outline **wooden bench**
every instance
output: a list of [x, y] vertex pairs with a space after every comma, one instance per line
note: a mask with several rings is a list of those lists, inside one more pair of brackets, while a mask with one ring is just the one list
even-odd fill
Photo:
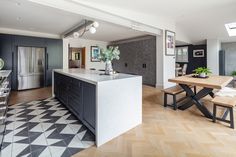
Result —
[[[234, 122], [233, 109], [236, 104], [236, 97], [225, 97], [217, 96], [211, 101], [214, 103], [213, 112], [213, 122], [216, 122], [216, 120], [222, 121], [230, 124], [230, 127], [234, 129]], [[217, 106], [223, 107], [227, 109], [228, 109], [225, 113], [222, 118], [218, 117], [216, 117], [217, 110]], [[229, 110], [230, 116], [230, 120], [226, 120], [226, 117], [228, 113]]]
[[[164, 107], [170, 106], [174, 108], [175, 111], [177, 108], [178, 108], [176, 96], [181, 93], [185, 92], [184, 91], [179, 85], [165, 89], [162, 90], [163, 93], [164, 91]], [[167, 99], [168, 95], [174, 96], [173, 97], [173, 104], [169, 104], [167, 103]], [[180, 99], [179, 101], [181, 101]]]

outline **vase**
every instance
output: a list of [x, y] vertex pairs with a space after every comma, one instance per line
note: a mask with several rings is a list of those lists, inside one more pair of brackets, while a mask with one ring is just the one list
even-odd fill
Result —
[[200, 73], [199, 76], [203, 78], [205, 78], [207, 76], [206, 73]]
[[106, 75], [110, 75], [113, 74], [113, 70], [111, 61], [106, 61], [105, 64], [105, 73]]

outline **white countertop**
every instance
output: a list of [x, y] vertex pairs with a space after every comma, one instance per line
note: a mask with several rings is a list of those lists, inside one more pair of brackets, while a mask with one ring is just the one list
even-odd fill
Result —
[[11, 71], [12, 70], [0, 70], [0, 77], [8, 77], [10, 75]]
[[54, 71], [71, 77], [80, 79], [80, 80], [95, 84], [99, 83], [99, 82], [115, 80], [130, 78], [135, 77], [142, 77], [140, 76], [127, 74], [121, 73], [119, 73], [111, 75], [102, 75], [105, 73], [101, 71], [92, 70], [78, 69], [54, 69]]

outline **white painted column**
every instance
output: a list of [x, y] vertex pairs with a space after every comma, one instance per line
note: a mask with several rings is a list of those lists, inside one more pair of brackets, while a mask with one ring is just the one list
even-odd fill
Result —
[[69, 43], [69, 39], [65, 39], [64, 37], [63, 42], [63, 69], [67, 69], [69, 67], [68, 58], [68, 53], [69, 55], [68, 49]]
[[162, 41], [163, 45], [163, 80], [164, 88], [168, 88], [177, 85], [174, 83], [168, 82], [168, 79], [173, 78], [175, 78], [175, 56], [166, 56], [165, 53], [165, 30], [163, 30], [163, 34], [162, 39], [163, 37], [163, 43]]
[[211, 69], [212, 73], [212, 74], [217, 75], [219, 75], [219, 52], [221, 48], [221, 44], [219, 40], [217, 39], [207, 39], [207, 67]]

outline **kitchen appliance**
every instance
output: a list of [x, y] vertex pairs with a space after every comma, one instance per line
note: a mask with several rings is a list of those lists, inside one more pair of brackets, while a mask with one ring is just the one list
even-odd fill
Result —
[[45, 48], [33, 47], [20, 47], [19, 45], [18, 50], [18, 69], [17, 73], [18, 83], [18, 90], [22, 90], [36, 88], [42, 87], [44, 86], [45, 62]]

